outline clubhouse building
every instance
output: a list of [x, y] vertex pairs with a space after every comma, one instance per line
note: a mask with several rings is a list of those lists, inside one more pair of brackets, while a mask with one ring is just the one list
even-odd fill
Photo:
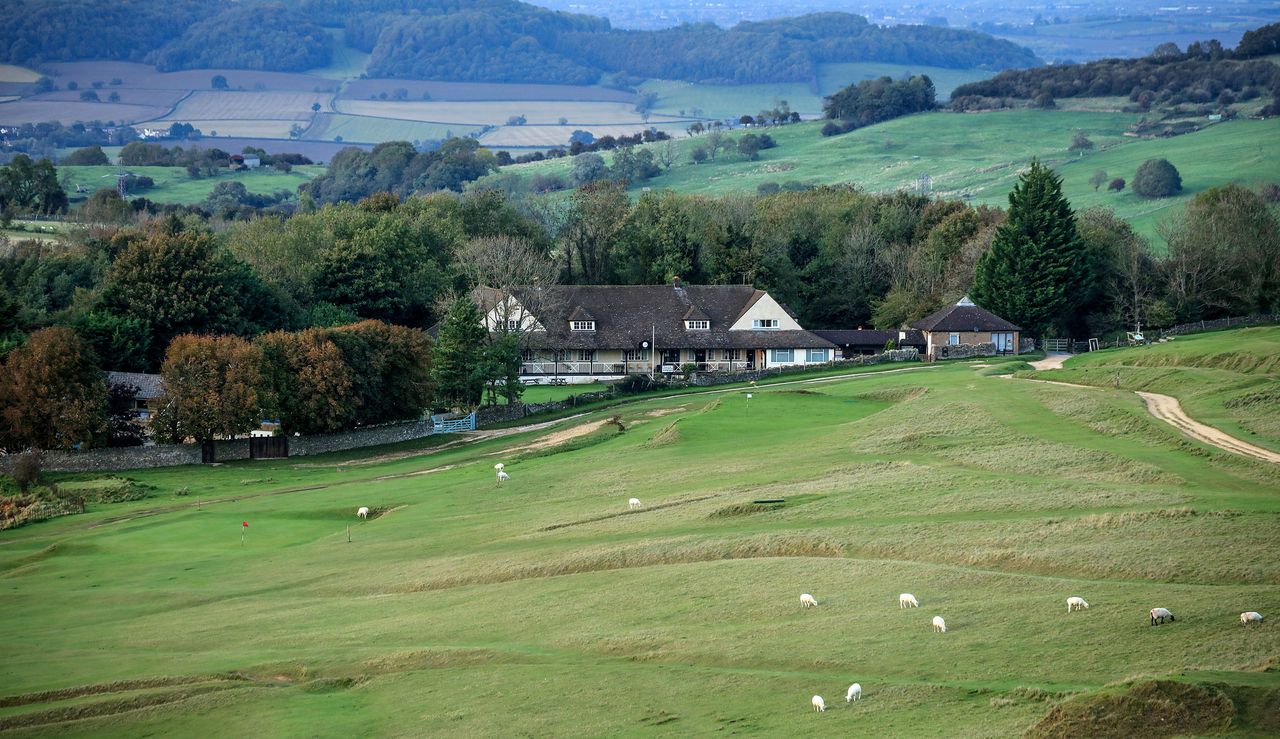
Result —
[[473, 294], [484, 315], [488, 331], [519, 331], [523, 336], [523, 373], [527, 383], [574, 383], [619, 379], [629, 374], [669, 374], [681, 372], [687, 364], [701, 372], [758, 370], [772, 367], [826, 364], [839, 356], [836, 345], [801, 327], [795, 315], [768, 294], [749, 285], [683, 285], [677, 277], [670, 285], [618, 286], [522, 286], [506, 292], [483, 287]]

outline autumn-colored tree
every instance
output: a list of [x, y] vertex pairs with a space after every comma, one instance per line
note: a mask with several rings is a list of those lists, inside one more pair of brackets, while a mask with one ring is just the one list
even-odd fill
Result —
[[78, 444], [86, 445], [105, 429], [107, 389], [97, 358], [91, 348], [69, 328], [53, 327], [34, 332], [24, 345], [10, 352], [0, 369], [0, 446], [12, 451], [28, 448], [43, 449], [68, 449]]
[[358, 400], [353, 391], [352, 369], [344, 362], [338, 346], [326, 336], [324, 330], [313, 329], [297, 333], [275, 332], [262, 336], [256, 342], [262, 354], [263, 405], [268, 414], [279, 416], [282, 431], [287, 434], [299, 433], [310, 434], [334, 432], [348, 426], [355, 417]]
[[201, 336], [185, 334], [175, 338], [170, 344], [161, 370], [165, 394], [153, 426], [163, 440], [180, 443], [189, 437], [203, 443], [218, 438], [231, 438], [258, 427], [261, 413], [261, 404], [258, 389], [261, 383], [260, 352], [245, 340], [234, 336]]

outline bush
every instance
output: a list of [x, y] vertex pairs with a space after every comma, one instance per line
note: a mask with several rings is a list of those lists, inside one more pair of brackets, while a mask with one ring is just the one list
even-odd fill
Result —
[[1154, 198], [1167, 197], [1182, 191], [1182, 184], [1180, 175], [1175, 167], [1165, 159], [1151, 159], [1146, 161], [1138, 168], [1131, 185], [1133, 190], [1143, 197]]
[[840, 125], [833, 121], [829, 121], [821, 128], [821, 136], [828, 137], [844, 133], [843, 129]]
[[26, 493], [32, 484], [38, 482], [42, 466], [42, 459], [39, 451], [29, 451], [19, 455], [12, 468], [12, 476], [22, 494]]
[[665, 389], [668, 385], [664, 380], [652, 378], [646, 375], [632, 374], [628, 375], [614, 386], [617, 393], [622, 395], [629, 394], [635, 394], [655, 390]]
[[1124, 190], [1127, 182], [1122, 178], [1114, 178], [1108, 185], [1108, 190], [1118, 192]]

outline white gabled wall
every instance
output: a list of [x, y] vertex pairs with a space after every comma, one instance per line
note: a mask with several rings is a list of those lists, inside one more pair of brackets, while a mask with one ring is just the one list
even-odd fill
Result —
[[508, 319], [520, 321], [519, 331], [529, 331], [544, 330], [532, 314], [527, 312], [523, 307], [514, 297], [508, 296], [503, 303], [496, 304], [486, 315], [484, 320], [486, 328], [490, 331], [496, 331], [504, 328], [504, 321]]
[[796, 320], [789, 315], [773, 298], [766, 293], [753, 305], [731, 326], [729, 330], [753, 330], [753, 321], [759, 319], [776, 319], [778, 323], [777, 330], [803, 330]]
[[825, 358], [821, 360], [816, 360], [813, 362], [808, 362], [808, 348], [796, 348], [792, 350], [792, 359], [789, 361], [778, 361], [776, 353], [780, 350], [774, 349], [767, 350], [767, 367], [786, 366], [800, 366], [810, 364], [823, 364], [830, 361], [834, 358], [834, 350], [830, 349], [823, 349]]

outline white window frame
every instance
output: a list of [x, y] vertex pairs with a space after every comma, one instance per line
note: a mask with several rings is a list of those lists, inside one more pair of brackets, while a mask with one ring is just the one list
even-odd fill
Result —
[[806, 352], [806, 363], [823, 363], [829, 360], [829, 354], [827, 349], [817, 348], [809, 348]]
[[949, 332], [948, 341], [948, 345], [955, 346], [960, 345], [960, 332]]
[[593, 350], [578, 350], [578, 361], [583, 362], [596, 362], [596, 350], [592, 349]]
[[630, 349], [626, 351], [625, 361], [634, 362], [648, 361], [648, 350]]
[[595, 320], [589, 320], [587, 321], [570, 321], [570, 327], [571, 331], [595, 331]]
[[724, 352], [724, 357], [725, 361], [742, 361], [741, 350], [739, 349], [726, 349]]
[[508, 318], [506, 321], [506, 331], [516, 331], [520, 329], [520, 320], [516, 319]]
[[775, 330], [779, 328], [779, 319], [753, 319], [753, 329], [758, 330]]
[[710, 330], [710, 320], [688, 320], [686, 323], [686, 330]]
[[[795, 359], [794, 354], [794, 349], [776, 349], [771, 350], [773, 355], [773, 362], [776, 364], [789, 363], [794, 363]], [[780, 355], [785, 352], [785, 359]]]

